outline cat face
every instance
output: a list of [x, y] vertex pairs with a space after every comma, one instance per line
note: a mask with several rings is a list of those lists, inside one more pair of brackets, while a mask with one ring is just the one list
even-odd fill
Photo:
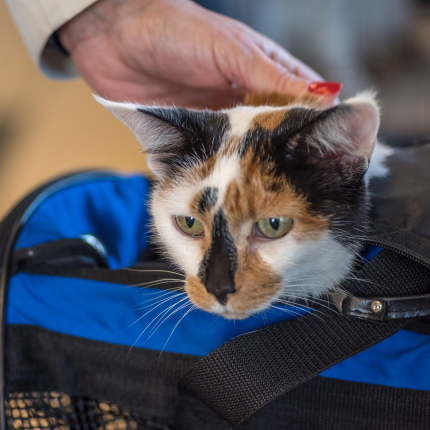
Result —
[[152, 196], [151, 209], [155, 237], [169, 256], [186, 274], [185, 289], [190, 299], [197, 307], [230, 319], [240, 319], [268, 308], [280, 299], [294, 300], [323, 294], [342, 280], [350, 271], [357, 249], [357, 238], [367, 224], [367, 199], [364, 177], [376, 140], [379, 118], [377, 107], [372, 97], [365, 94], [326, 110], [302, 103], [284, 107], [262, 107], [242, 106], [218, 112], [148, 107], [98, 100], [133, 129], [148, 155], [148, 163], [159, 180]]

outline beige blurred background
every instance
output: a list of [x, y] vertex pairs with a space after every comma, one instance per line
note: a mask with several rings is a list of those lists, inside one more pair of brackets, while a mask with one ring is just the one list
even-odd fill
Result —
[[31, 61], [11, 18], [4, 2], [0, 0], [0, 220], [9, 209], [32, 189], [50, 178], [72, 171], [91, 168], [110, 168], [134, 171], [146, 169], [145, 157], [139, 152], [139, 147], [133, 135], [117, 120], [92, 99], [90, 88], [81, 80], [65, 81], [56, 81], [50, 80], [41, 74]]

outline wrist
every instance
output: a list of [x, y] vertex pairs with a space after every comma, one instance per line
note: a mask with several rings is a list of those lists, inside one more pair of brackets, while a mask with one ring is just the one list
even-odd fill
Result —
[[67, 52], [71, 53], [78, 44], [84, 40], [88, 39], [98, 33], [106, 26], [104, 18], [105, 13], [101, 14], [101, 10], [105, 8], [105, 3], [109, 3], [109, 0], [98, 0], [73, 18], [57, 30], [58, 39]]

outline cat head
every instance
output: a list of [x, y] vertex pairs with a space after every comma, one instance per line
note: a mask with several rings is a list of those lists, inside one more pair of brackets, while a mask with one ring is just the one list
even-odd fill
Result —
[[220, 111], [200, 111], [112, 102], [98, 98], [99, 102], [132, 129], [147, 155], [148, 164], [158, 181], [152, 196], [151, 209], [155, 237], [172, 261], [183, 270], [186, 276], [185, 289], [191, 301], [199, 308], [233, 319], [243, 318], [268, 308], [280, 299], [294, 300], [323, 294], [342, 280], [351, 269], [358, 248], [357, 239], [367, 224], [367, 195], [364, 177], [374, 149], [379, 122], [379, 110], [372, 94], [365, 93], [326, 110], [305, 101], [281, 107], [265, 106], [242, 106]]

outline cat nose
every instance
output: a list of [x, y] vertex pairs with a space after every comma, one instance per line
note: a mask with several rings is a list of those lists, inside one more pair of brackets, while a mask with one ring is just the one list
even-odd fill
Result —
[[206, 287], [207, 291], [215, 296], [218, 301], [221, 305], [225, 305], [227, 303], [228, 299], [228, 294], [232, 294], [236, 291], [234, 285], [234, 283], [230, 282], [226, 281], [228, 282], [218, 283], [214, 283], [208, 282], [208, 285]]

